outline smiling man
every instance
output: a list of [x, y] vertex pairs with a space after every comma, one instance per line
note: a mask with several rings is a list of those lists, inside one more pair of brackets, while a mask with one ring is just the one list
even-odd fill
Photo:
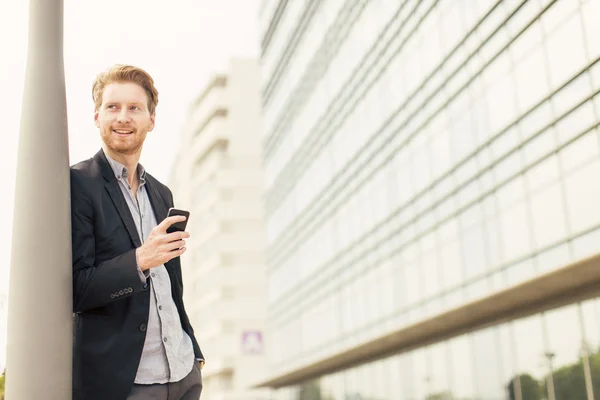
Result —
[[196, 400], [200, 398], [202, 387], [201, 368], [205, 362], [184, 307], [180, 255], [185, 252], [185, 241], [190, 235], [186, 232], [165, 232], [170, 225], [186, 218], [180, 216], [166, 217], [168, 209], [174, 205], [171, 191], [145, 171], [139, 160], [147, 133], [153, 131], [158, 94], [151, 76], [143, 70], [134, 66], [117, 65], [98, 75], [93, 87], [94, 118], [103, 142], [102, 148], [94, 157], [71, 167], [71, 188], [74, 323], [73, 400], [136, 400], [140, 399], [181, 400]]

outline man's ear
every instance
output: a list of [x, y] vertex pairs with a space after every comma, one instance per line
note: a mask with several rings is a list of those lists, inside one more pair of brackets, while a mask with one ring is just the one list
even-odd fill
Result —
[[99, 129], [99, 122], [98, 120], [99, 114], [97, 109], [95, 109], [94, 114], [94, 122], [97, 128], [98, 127]]
[[149, 127], [148, 132], [150, 132], [154, 129], [155, 123], [155, 113], [152, 113], [150, 117], [150, 123]]

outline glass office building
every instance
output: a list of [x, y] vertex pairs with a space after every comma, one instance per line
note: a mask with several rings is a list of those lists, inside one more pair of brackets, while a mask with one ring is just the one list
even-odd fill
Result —
[[293, 0], [263, 0], [261, 4], [263, 139], [265, 165], [268, 247], [270, 375], [261, 384], [276, 388], [275, 400], [383, 400], [600, 399], [600, 392], [600, 232], [600, 0]]

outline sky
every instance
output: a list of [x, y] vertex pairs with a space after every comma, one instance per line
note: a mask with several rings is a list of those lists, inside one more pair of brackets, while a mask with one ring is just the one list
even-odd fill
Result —
[[[143, 68], [153, 76], [159, 95], [155, 129], [147, 137], [141, 160], [146, 169], [158, 179], [167, 182], [190, 104], [215, 73], [226, 72], [230, 59], [237, 57], [259, 57], [258, 24], [258, 0], [123, 0], [64, 0], [64, 54], [69, 132], [70, 165], [90, 157], [101, 147], [100, 135], [93, 123], [93, 103], [91, 97], [91, 87], [96, 75], [113, 64], [132, 64]], [[2, 134], [0, 150], [0, 171], [5, 183], [0, 201], [0, 207], [4, 215], [4, 229], [0, 229], [0, 250], [3, 260], [0, 264], [0, 302], [7, 293], [9, 272], [16, 163], [22, 94], [27, 56], [28, 1], [0, 0], [0, 119]], [[4, 342], [6, 331], [6, 316], [0, 315], [0, 372], [5, 362]]]

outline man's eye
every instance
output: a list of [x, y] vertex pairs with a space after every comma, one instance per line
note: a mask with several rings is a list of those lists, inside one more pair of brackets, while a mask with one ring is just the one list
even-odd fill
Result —
[[116, 107], [116, 105], [109, 105], [108, 104], [107, 109], [115, 109]]
[[130, 109], [135, 111], [136, 110], [140, 109], [136, 106], [132, 106]]

